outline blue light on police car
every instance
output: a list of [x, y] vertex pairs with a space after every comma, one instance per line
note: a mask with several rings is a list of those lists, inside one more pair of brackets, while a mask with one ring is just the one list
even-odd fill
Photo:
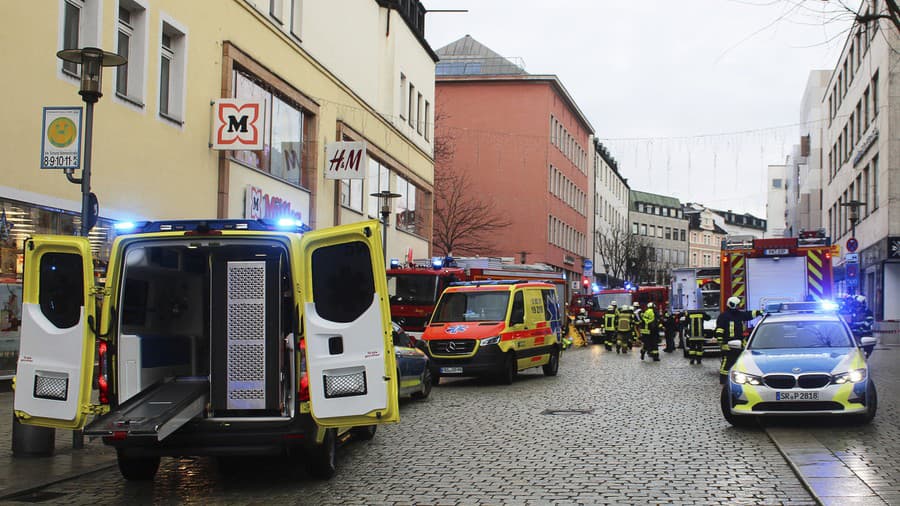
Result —
[[829, 311], [833, 311], [838, 309], [840, 307], [835, 302], [828, 300], [823, 300], [820, 304], [822, 310]]
[[136, 226], [134, 222], [126, 221], [128, 222], [119, 222], [114, 224], [114, 228], [116, 231], [121, 233], [133, 231]]
[[399, 259], [393, 258], [391, 259], [390, 260], [390, 268], [398, 268], [400, 267], [400, 263]]

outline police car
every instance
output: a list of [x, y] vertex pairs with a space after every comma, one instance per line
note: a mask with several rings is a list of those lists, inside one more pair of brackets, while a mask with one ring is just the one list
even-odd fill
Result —
[[[785, 303], [775, 312], [769, 312], [754, 329], [747, 345], [730, 371], [727, 383], [721, 393], [721, 409], [726, 420], [734, 426], [754, 425], [757, 416], [786, 415], [838, 415], [851, 416], [861, 423], [867, 423], [874, 418], [877, 408], [877, 392], [868, 369], [863, 348], [873, 348], [876, 339], [865, 336], [857, 342], [845, 322], [834, 312], [829, 311], [818, 303]], [[736, 340], [727, 343], [731, 349], [740, 349], [741, 342]]]

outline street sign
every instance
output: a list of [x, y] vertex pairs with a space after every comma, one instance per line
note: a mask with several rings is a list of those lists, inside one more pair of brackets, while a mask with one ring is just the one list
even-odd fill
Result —
[[41, 135], [41, 152], [40, 169], [80, 169], [81, 127], [82, 107], [44, 107]]
[[845, 262], [852, 263], [857, 263], [858, 261], [858, 254], [856, 253], [847, 253], [844, 257]]
[[264, 143], [263, 135], [264, 115], [264, 102], [256, 100], [230, 99], [220, 99], [213, 102], [213, 129], [212, 150], [262, 150]]
[[854, 237], [852, 237], [847, 240], [846, 245], [846, 250], [852, 253], [857, 250], [859, 245], [858, 240]]
[[334, 142], [326, 144], [326, 149], [325, 168], [324, 175], [325, 179], [366, 179], [367, 163], [366, 157], [367, 147], [366, 142], [348, 142]]
[[593, 272], [593, 264], [592, 260], [589, 260], [589, 259], [584, 261], [584, 272], [587, 274], [592, 274]]

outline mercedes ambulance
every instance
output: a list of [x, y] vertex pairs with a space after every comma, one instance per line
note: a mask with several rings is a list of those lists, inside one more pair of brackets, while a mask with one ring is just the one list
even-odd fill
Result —
[[[86, 237], [36, 235], [26, 240], [21, 347], [17, 370], [14, 411], [20, 423], [65, 429], [80, 429], [116, 448], [120, 471], [126, 479], [153, 479], [162, 456], [300, 455], [314, 477], [329, 478], [334, 472], [336, 443], [352, 431], [371, 438], [377, 424], [398, 421], [397, 379], [378, 221], [368, 221], [309, 232], [292, 219], [274, 224], [259, 221], [223, 220], [140, 223], [134, 232], [115, 238], [104, 285], [95, 284], [90, 246]], [[99, 405], [91, 402], [95, 353], [99, 358]], [[98, 415], [86, 425], [88, 415]]]
[[559, 304], [554, 286], [548, 283], [526, 282], [518, 280], [457, 282], [444, 291], [422, 336], [426, 352], [431, 359], [433, 378], [456, 376], [491, 376], [499, 378], [504, 384], [512, 384], [518, 371], [541, 366], [546, 376], [555, 376], [558, 370], [562, 335]]

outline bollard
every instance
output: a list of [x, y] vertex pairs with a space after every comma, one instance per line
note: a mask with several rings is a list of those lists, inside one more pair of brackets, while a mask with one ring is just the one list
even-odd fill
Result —
[[48, 457], [54, 455], [55, 445], [55, 429], [21, 424], [13, 414], [12, 441], [12, 449], [14, 457]]

